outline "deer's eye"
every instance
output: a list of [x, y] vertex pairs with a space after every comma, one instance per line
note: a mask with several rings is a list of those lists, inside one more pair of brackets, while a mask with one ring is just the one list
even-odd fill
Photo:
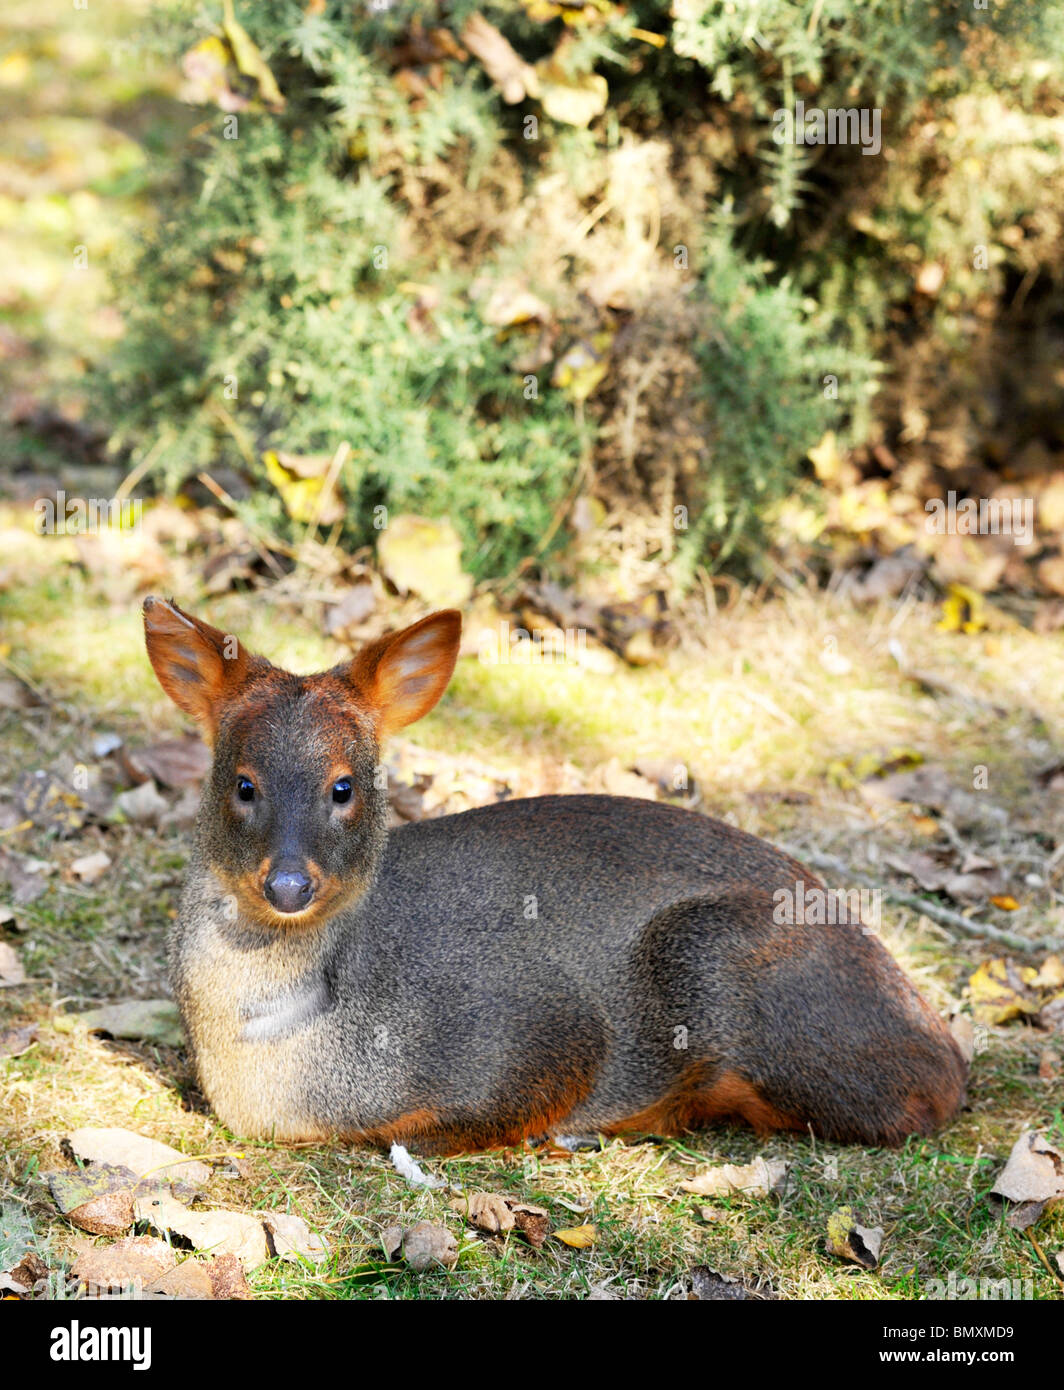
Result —
[[252, 802], [255, 797], [255, 788], [251, 780], [242, 776], [237, 778], [237, 794], [240, 801], [247, 803]]
[[348, 803], [351, 799], [353, 790], [351, 781], [347, 778], [341, 778], [334, 783], [332, 789], [332, 799], [334, 803], [342, 805]]

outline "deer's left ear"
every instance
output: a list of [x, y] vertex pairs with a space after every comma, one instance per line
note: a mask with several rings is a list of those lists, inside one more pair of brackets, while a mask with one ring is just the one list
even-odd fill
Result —
[[452, 675], [458, 654], [461, 634], [461, 614], [456, 610], [445, 610], [433, 614], [407, 628], [376, 640], [362, 649], [341, 672], [372, 712], [379, 738], [383, 739], [427, 714], [440, 699]]
[[163, 689], [177, 705], [196, 720], [208, 742], [212, 744], [224, 706], [246, 682], [253, 667], [269, 666], [262, 658], [251, 657], [233, 635], [224, 633], [184, 612], [173, 602], [148, 596], [143, 603], [146, 648], [156, 675]]

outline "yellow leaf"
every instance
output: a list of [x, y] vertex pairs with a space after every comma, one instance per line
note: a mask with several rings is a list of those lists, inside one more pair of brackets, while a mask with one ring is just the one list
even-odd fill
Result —
[[988, 1025], [999, 1025], [1021, 1016], [1038, 1013], [1039, 1001], [1033, 998], [1028, 987], [1038, 973], [1029, 967], [1018, 968], [1004, 958], [997, 958], [983, 963], [970, 977], [969, 982], [975, 1021]]
[[194, 105], [218, 105], [222, 110], [231, 112], [245, 109], [249, 103], [247, 97], [231, 88], [229, 78], [232, 55], [228, 46], [220, 37], [211, 36], [197, 44], [184, 55], [182, 61], [183, 80], [179, 94], [180, 99]]
[[992, 905], [1002, 910], [1009, 911], [1014, 911], [1019, 909], [1020, 905], [1018, 901], [1013, 897], [1009, 895], [995, 895], [990, 898]]
[[224, 0], [223, 28], [239, 72], [257, 82], [261, 98], [269, 105], [277, 109], [284, 109], [285, 99], [278, 88], [272, 73], [252, 39], [235, 18], [232, 0]]
[[560, 388], [574, 401], [584, 401], [590, 396], [606, 376], [608, 369], [608, 360], [587, 342], [579, 342], [569, 349], [558, 361], [552, 373], [551, 384]]
[[949, 587], [948, 595], [943, 604], [943, 617], [937, 625], [938, 630], [949, 632], [962, 631], [969, 634], [980, 631], [987, 626], [985, 602], [982, 595], [966, 585], [954, 584]]
[[827, 431], [817, 445], [808, 451], [808, 456], [813, 464], [817, 479], [822, 482], [830, 482], [837, 479], [843, 460], [837, 447], [835, 431]]
[[308, 524], [315, 521], [327, 527], [341, 519], [344, 513], [343, 503], [334, 485], [328, 493], [324, 492], [325, 485], [324, 468], [328, 466], [328, 456], [323, 456], [326, 465], [319, 471], [312, 471], [310, 464], [318, 462], [306, 456], [280, 454], [271, 450], [262, 455], [267, 476], [279, 494], [289, 515], [297, 522]]
[[1064, 986], [1064, 962], [1059, 955], [1052, 954], [1047, 956], [1034, 980], [1031, 982], [1033, 987], [1045, 990], [1056, 990]]
[[544, 109], [551, 118], [565, 124], [583, 128], [606, 109], [609, 94], [607, 80], [597, 73], [571, 74], [559, 60], [557, 53], [537, 63], [535, 69], [539, 82], [539, 96]]
[[379, 536], [377, 550], [380, 567], [390, 582], [403, 594], [414, 593], [435, 607], [461, 606], [469, 600], [473, 586], [472, 578], [462, 570], [460, 537], [448, 521], [423, 518], [411, 515], [394, 516]]
[[913, 829], [919, 834], [925, 837], [930, 837], [937, 836], [940, 829], [938, 821], [932, 816], [914, 816], [912, 822]]
[[581, 1249], [590, 1248], [595, 1242], [597, 1233], [594, 1224], [589, 1224], [576, 1227], [559, 1230], [553, 1233], [555, 1237], [572, 1248]]

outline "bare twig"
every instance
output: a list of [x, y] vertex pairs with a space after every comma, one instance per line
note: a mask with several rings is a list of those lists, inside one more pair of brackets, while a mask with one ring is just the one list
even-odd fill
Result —
[[845, 881], [880, 890], [891, 901], [911, 908], [944, 925], [971, 937], [993, 940], [1020, 952], [1031, 954], [1061, 952], [1064, 948], [1064, 942], [1046, 938], [1029, 940], [985, 922], [975, 920], [920, 896], [901, 892], [877, 883], [855, 870], [837, 857], [814, 850], [804, 850], [796, 846], [780, 845], [782, 849], [793, 857], [814, 867], [837, 875]]

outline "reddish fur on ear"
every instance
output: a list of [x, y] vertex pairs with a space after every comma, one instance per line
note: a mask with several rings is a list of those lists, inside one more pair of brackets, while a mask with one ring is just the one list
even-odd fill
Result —
[[149, 596], [144, 600], [143, 609], [147, 652], [160, 685], [176, 704], [199, 723], [209, 743], [213, 740], [223, 705], [247, 679], [252, 662], [261, 663], [261, 658], [251, 658], [237, 639], [183, 612], [176, 603]]
[[461, 614], [456, 610], [444, 610], [433, 614], [406, 628], [370, 643], [348, 664], [346, 675], [374, 714], [378, 736], [382, 739], [421, 718], [433, 708], [444, 692], [453, 672], [458, 653], [461, 633]]

